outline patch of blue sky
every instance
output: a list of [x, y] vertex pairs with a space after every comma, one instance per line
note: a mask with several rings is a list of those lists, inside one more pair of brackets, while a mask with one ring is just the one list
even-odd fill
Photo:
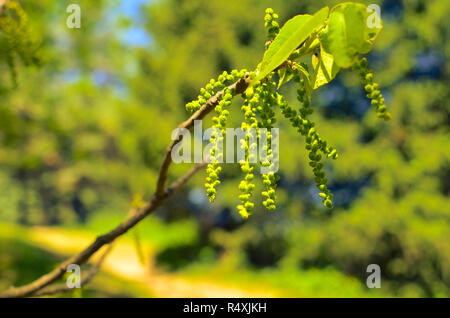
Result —
[[144, 47], [149, 45], [152, 43], [152, 39], [142, 28], [133, 26], [129, 28], [128, 28], [121, 37], [122, 40], [125, 44], [133, 46], [139, 46]]
[[146, 46], [151, 45], [152, 39], [150, 35], [146, 32], [142, 26], [143, 23], [142, 10], [141, 11], [142, 6], [152, 1], [153, 0], [121, 0], [119, 13], [131, 19], [132, 24], [121, 36], [122, 41], [127, 45], [136, 46]]
[[123, 14], [134, 19], [139, 22], [142, 22], [141, 10], [141, 6], [152, 1], [147, 0], [121, 0], [121, 2], [120, 6], [122, 14]]

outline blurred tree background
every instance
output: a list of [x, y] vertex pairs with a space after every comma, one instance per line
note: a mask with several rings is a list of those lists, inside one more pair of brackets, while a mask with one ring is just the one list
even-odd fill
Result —
[[[339, 150], [339, 160], [325, 164], [336, 205], [332, 211], [326, 210], [319, 201], [302, 140], [287, 122], [280, 121], [280, 174], [278, 211], [269, 214], [257, 205], [254, 214], [245, 222], [234, 209], [238, 200], [239, 166], [227, 164], [216, 202], [210, 205], [203, 190], [205, 172], [201, 173], [127, 237], [134, 239], [137, 252], [158, 271], [189, 278], [193, 285], [199, 277], [208, 281], [225, 280], [242, 286], [253, 284], [284, 291], [283, 296], [399, 296], [448, 297], [450, 293], [450, 191], [449, 26], [450, 2], [443, 0], [363, 1], [380, 4], [384, 27], [368, 58], [394, 119], [387, 123], [377, 119], [359, 83], [358, 73], [349, 70], [340, 72], [337, 79], [313, 95], [314, 118], [324, 137]], [[27, 17], [26, 24], [20, 15], [5, 10], [0, 17], [0, 288], [27, 282], [51, 269], [61, 256], [50, 252], [32, 240], [31, 230], [39, 226], [49, 233], [55, 228], [62, 235], [83, 231], [93, 235], [111, 228], [126, 215], [133, 197], [139, 194], [146, 198], [154, 191], [159, 166], [173, 129], [188, 116], [183, 105], [196, 97], [199, 88], [225, 70], [256, 67], [265, 49], [264, 9], [271, 6], [280, 16], [280, 24], [297, 14], [312, 13], [326, 5], [331, 7], [339, 1], [197, 0], [18, 1]], [[103, 286], [92, 287], [84, 296], [147, 295], [138, 286], [132, 288], [109, 274], [97, 278]], [[365, 285], [367, 265], [380, 264], [382, 272], [382, 289], [370, 290]], [[68, 29], [66, 7], [73, 2], [81, 7], [81, 29]], [[233, 108], [231, 127], [237, 127], [240, 119], [239, 104], [235, 100]], [[281, 88], [295, 107], [295, 87], [289, 84]], [[177, 176], [190, 167], [175, 164], [170, 176]], [[152, 246], [151, 252], [138, 247], [144, 243]], [[72, 237], [78, 250], [84, 246]]]

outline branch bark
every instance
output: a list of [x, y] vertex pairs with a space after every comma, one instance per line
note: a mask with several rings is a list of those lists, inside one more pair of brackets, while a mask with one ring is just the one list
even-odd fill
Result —
[[[59, 266], [49, 273], [44, 275], [32, 282], [21, 287], [11, 288], [2, 294], [0, 296], [8, 298], [15, 297], [28, 297], [38, 295], [42, 290], [62, 277], [70, 264], [75, 264], [82, 265], [103, 246], [110, 243], [125, 233], [158, 208], [169, 197], [183, 185], [198, 171], [206, 165], [204, 162], [196, 165], [182, 177], [175, 181], [170, 187], [166, 189], [166, 185], [169, 169], [172, 162], [171, 152], [174, 146], [180, 142], [182, 138], [173, 141], [169, 145], [166, 150], [160, 170], [155, 192], [147, 203], [141, 207], [133, 210], [125, 220], [109, 232], [99, 236], [88, 246], [78, 254], [61, 263]], [[205, 104], [186, 121], [177, 126], [180, 128], [192, 129], [195, 120], [201, 120], [215, 108], [224, 92], [222, 90], [209, 99]], [[250, 83], [250, 79], [248, 75], [240, 79], [230, 86], [229, 89], [234, 89], [235, 95], [242, 94], [246, 90]]]

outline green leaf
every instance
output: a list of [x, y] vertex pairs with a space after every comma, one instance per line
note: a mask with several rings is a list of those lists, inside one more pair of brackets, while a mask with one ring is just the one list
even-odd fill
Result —
[[288, 82], [293, 78], [294, 74], [290, 68], [284, 67], [278, 71], [279, 79], [279, 81], [277, 89], [278, 89], [283, 85]]
[[340, 69], [336, 64], [333, 56], [321, 48], [320, 56], [312, 55], [312, 63], [314, 71], [312, 82], [313, 84], [313, 90], [328, 83], [335, 78]]
[[275, 39], [269, 47], [264, 56], [260, 66], [259, 72], [255, 80], [257, 81], [262, 79], [284, 62], [295, 49], [303, 42], [318, 28], [323, 25], [328, 15], [329, 11], [329, 7], [324, 7], [312, 16], [310, 15], [298, 15], [286, 22]]
[[370, 29], [367, 24], [367, 19], [371, 13], [366, 11], [366, 6], [358, 3], [343, 3], [333, 8], [328, 21], [326, 29], [319, 35], [323, 49], [333, 55], [337, 65], [344, 68], [350, 67], [356, 60], [359, 54], [367, 54], [372, 48], [372, 42], [378, 34], [380, 29]]

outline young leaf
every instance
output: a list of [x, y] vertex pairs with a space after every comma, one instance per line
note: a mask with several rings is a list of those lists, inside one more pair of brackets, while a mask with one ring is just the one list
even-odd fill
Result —
[[340, 69], [335, 63], [333, 55], [329, 54], [325, 50], [321, 49], [320, 56], [312, 55], [312, 63], [314, 71], [312, 80], [313, 84], [313, 89], [317, 89], [319, 87], [328, 83], [335, 78]]
[[308, 96], [311, 96], [312, 92], [312, 86], [311, 77], [308, 71], [302, 65], [298, 64], [297, 63], [296, 67], [300, 72], [304, 81], [304, 86]]
[[279, 81], [277, 89], [278, 89], [287, 82], [288, 82], [293, 78], [294, 74], [291, 70], [290, 68], [284, 67], [278, 71], [279, 79]]
[[310, 15], [298, 15], [290, 20], [281, 28], [279, 33], [267, 50], [263, 58], [258, 75], [255, 80], [257, 81], [262, 79], [284, 62], [295, 49], [303, 42], [319, 27], [323, 25], [328, 15], [329, 11], [329, 7], [324, 7], [312, 16]]
[[379, 33], [379, 29], [370, 29], [367, 24], [367, 19], [369, 14], [366, 10], [366, 6], [358, 3], [343, 3], [333, 8], [327, 24], [327, 28], [319, 35], [323, 49], [333, 55], [337, 65], [344, 68], [350, 67], [356, 60], [359, 53], [364, 54], [369, 52], [372, 47], [372, 42]]

